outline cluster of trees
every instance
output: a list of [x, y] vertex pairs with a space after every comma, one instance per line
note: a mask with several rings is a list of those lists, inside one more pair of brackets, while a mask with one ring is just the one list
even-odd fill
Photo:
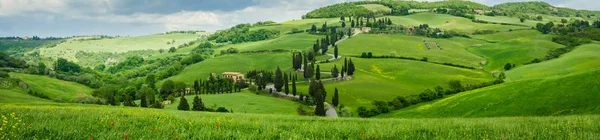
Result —
[[346, 57], [344, 60], [344, 64], [341, 68], [341, 70], [338, 69], [336, 64], [331, 70], [331, 73], [332, 77], [337, 77], [352, 76], [354, 74], [355, 70], [355, 66], [351, 59], [348, 60]]
[[507, 70], [511, 70], [511, 69], [516, 67], [516, 65], [515, 64], [507, 63], [506, 63], [504, 67], [504, 70], [509, 71]]
[[269, 83], [272, 83], [274, 80], [274, 72], [265, 70], [250, 70], [252, 71], [248, 71], [246, 75], [245, 74], [246, 78], [251, 80], [250, 83], [252, 83], [252, 79], [254, 81], [254, 85], [256, 85], [259, 91], [260, 90], [266, 89], [266, 85]]
[[475, 19], [474, 13], [476, 13], [472, 10], [474, 9], [470, 9], [465, 6], [461, 6], [454, 9], [439, 8], [434, 11], [435, 12], [441, 14], [449, 14], [455, 16], [462, 17], [470, 19]]
[[592, 16], [600, 15], [600, 12], [595, 11], [583, 10], [576, 10], [567, 8], [555, 7], [545, 2], [527, 2], [507, 3], [499, 4], [494, 6], [493, 9], [497, 11], [502, 11], [503, 15], [508, 16], [519, 17], [526, 17], [531, 20], [533, 20], [538, 17], [530, 17], [529, 14], [534, 14], [553, 15], [561, 17], [585, 17], [589, 18]]
[[326, 90], [321, 81], [317, 80], [312, 82], [311, 81], [309, 88], [309, 95], [313, 97], [314, 101], [314, 102], [316, 106], [314, 114], [318, 116], [326, 116], [326, 113], [324, 104], [327, 94]]
[[121, 61], [116, 65], [112, 67], [110, 67], [107, 71], [112, 73], [116, 73], [116, 72], [124, 70], [133, 68], [138, 67], [143, 64], [144, 60], [142, 57], [138, 56], [130, 56], [132, 57], [128, 57], [122, 61]]
[[445, 89], [440, 86], [436, 86], [433, 90], [431, 89], [427, 89], [419, 94], [406, 96], [399, 96], [388, 102], [375, 100], [372, 103], [375, 108], [369, 109], [363, 106], [357, 108], [358, 115], [361, 117], [370, 117], [400, 109], [423, 102], [431, 101], [437, 99], [442, 98], [449, 95], [481, 88], [503, 83], [503, 79], [498, 79], [493, 81], [472, 85], [467, 84], [467, 85], [462, 84], [459, 80], [453, 80], [448, 83], [449, 89]]
[[219, 31], [215, 33], [210, 35], [207, 40], [213, 40], [217, 42], [217, 43], [221, 43], [230, 42], [235, 44], [236, 43], [249, 42], [265, 40], [275, 38], [279, 36], [280, 32], [276, 30], [270, 30], [262, 29], [250, 31], [250, 27], [252, 27], [252, 25], [248, 24], [239, 24], [227, 30]]
[[[331, 45], [335, 45], [335, 41], [336, 42], [343, 38], [345, 34], [343, 31], [338, 32], [337, 33], [336, 28], [331, 28], [331, 31], [327, 34], [326, 34], [325, 38], [319, 39], [316, 40], [315, 44], [313, 44], [313, 53], [315, 53], [326, 54], [326, 53]], [[325, 23], [323, 28], [326, 28], [326, 24]]]
[[0, 67], [20, 68], [26, 68], [28, 67], [25, 61], [24, 60], [15, 58], [8, 55], [4, 53], [0, 52]]
[[364, 16], [369, 15], [374, 13], [372, 11], [365, 8], [354, 3], [340, 3], [342, 4], [337, 4], [324, 7], [314, 10], [302, 16], [303, 19], [312, 18], [329, 18], [345, 16], [347, 17], [350, 16]]
[[[205, 106], [200, 97], [201, 96], [196, 95], [192, 103], [193, 107], [192, 105], [191, 111], [200, 111], [219, 112], [228, 112], [230, 111], [223, 107], [219, 107], [216, 109], [208, 107]], [[179, 110], [186, 111], [190, 111], [190, 106], [185, 96], [181, 96], [178, 107], [176, 108]], [[231, 113], [233, 113], [233, 110], [231, 110]]]
[[587, 44], [593, 42], [591, 40], [600, 41], [600, 22], [596, 21], [592, 25], [587, 21], [576, 20], [568, 25], [566, 21], [561, 24], [556, 25], [551, 22], [545, 24], [539, 23], [536, 25], [536, 29], [541, 32], [545, 34], [555, 34], [560, 35], [552, 38], [552, 41], [567, 46], [549, 51], [547, 55], [542, 59], [536, 58], [527, 64], [543, 62], [542, 61], [554, 59], [559, 57], [563, 54], [570, 52], [578, 46], [583, 44]]

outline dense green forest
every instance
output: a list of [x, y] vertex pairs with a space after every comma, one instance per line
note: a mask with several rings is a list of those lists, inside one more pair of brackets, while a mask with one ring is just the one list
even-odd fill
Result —
[[[280, 32], [276, 30], [270, 30], [262, 29], [250, 31], [251, 24], [239, 24], [227, 30], [225, 30], [219, 31], [213, 34], [208, 37], [209, 40], [213, 40], [218, 43], [223, 43], [230, 42], [236, 44], [234, 43], [250, 42], [270, 39], [278, 37], [280, 34]], [[257, 26], [259, 25], [254, 25]]]
[[55, 45], [59, 43], [64, 39], [60, 38], [42, 38], [36, 37], [36, 39], [25, 39], [14, 37], [4, 37], [0, 38], [0, 52], [3, 52], [8, 54], [9, 55], [22, 55], [26, 52], [31, 50], [34, 48], [42, 46], [50, 46], [48, 47]]
[[563, 17], [585, 17], [590, 18], [594, 16], [600, 15], [600, 12], [596, 11], [582, 10], [577, 10], [566, 8], [555, 7], [545, 2], [513, 2], [509, 3], [505, 3], [496, 5], [492, 9], [503, 12], [511, 16], [519, 16], [525, 14], [536, 14], [553, 15]]

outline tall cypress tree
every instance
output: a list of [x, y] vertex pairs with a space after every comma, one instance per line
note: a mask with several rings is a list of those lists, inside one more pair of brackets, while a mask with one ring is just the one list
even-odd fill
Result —
[[352, 59], [350, 59], [348, 65], [347, 75], [353, 75], [354, 71], [355, 71], [355, 67], [352, 61]]
[[292, 93], [295, 97], [297, 93], [296, 86], [296, 79], [297, 75], [295, 75], [292, 79]]
[[338, 90], [339, 89], [335, 88], [334, 96], [332, 98], [332, 103], [336, 108], [338, 106], [339, 102]]
[[334, 59], [337, 59], [338, 57], [338, 46], [336, 45], [334, 45]]
[[274, 84], [274, 88], [275, 88], [277, 92], [281, 92], [282, 90], [283, 84], [284, 86], [284, 81], [283, 74], [280, 68], [278, 66], [275, 74], [275, 78], [273, 82]]
[[141, 89], [139, 95], [140, 93], [139, 99], [140, 97], [140, 107], [144, 107], [144, 108], [148, 107], [148, 104], [146, 96], [146, 90], [145, 88], [147, 87], [145, 87]]
[[320, 116], [324, 116], [326, 115], [325, 111], [324, 104], [326, 93], [325, 89], [323, 85], [320, 81], [313, 81], [315, 82], [311, 82], [309, 89], [309, 94], [313, 96], [316, 105], [315, 114], [315, 115]]
[[343, 70], [348, 70], [348, 67], [347, 58], [344, 58], [344, 63]]
[[320, 67], [321, 66], [317, 65], [315, 73], [316, 80], [320, 80]]
[[194, 89], [194, 91], [197, 95], [199, 93], [200, 87], [197, 79], [196, 81], [195, 79], [193, 87]]
[[197, 95], [196, 95], [193, 102], [193, 106], [192, 110], [195, 111], [201, 111], [205, 110], [205, 108], [201, 98]]
[[286, 95], [289, 94], [289, 75], [288, 74], [284, 74], [284, 91]]
[[178, 107], [178, 111], [179, 110], [189, 111], [190, 109], [189, 110], [189, 105], [186, 98], [184, 97], [186, 96], [181, 96]]
[[331, 73], [332, 77], [337, 78], [339, 74], [339, 71], [336, 65], [334, 63], [334, 66], [331, 71]]

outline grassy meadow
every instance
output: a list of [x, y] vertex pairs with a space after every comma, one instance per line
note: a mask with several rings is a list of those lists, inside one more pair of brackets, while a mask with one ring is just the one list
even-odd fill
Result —
[[[251, 70], [275, 70], [278, 66], [282, 69], [291, 69], [291, 61], [292, 63], [291, 53], [283, 52], [285, 53], [268, 53], [246, 54], [225, 55], [205, 60], [205, 61], [188, 66], [179, 74], [168, 78], [169, 79], [175, 81], [179, 81], [187, 83], [189, 85], [193, 84], [193, 80], [208, 78], [211, 72], [220, 75], [224, 72], [240, 72], [245, 73]], [[156, 85], [160, 86], [161, 82]]]
[[357, 5], [360, 6], [365, 7], [367, 9], [372, 11], [376, 13], [390, 13], [392, 9], [389, 8], [389, 7], [379, 4], [366, 4], [362, 5]]
[[246, 51], [267, 50], [273, 50], [277, 49], [290, 50], [298, 50], [303, 51], [313, 47], [311, 46], [319, 39], [323, 38], [323, 36], [316, 35], [312, 35], [307, 33], [298, 33], [296, 34], [284, 35], [274, 39], [260, 41], [226, 45], [215, 50], [217, 54], [222, 50], [226, 50], [230, 48], [235, 48], [242, 52]]
[[[413, 57], [419, 59], [427, 57], [429, 61], [436, 62], [445, 62], [468, 66], [477, 68], [481, 66], [481, 62], [486, 60], [483, 58], [471, 53], [465, 49], [470, 46], [485, 43], [485, 42], [477, 40], [462, 38], [440, 39], [436, 39], [423, 37], [404, 35], [394, 35], [372, 34], [362, 34], [355, 36], [339, 44], [338, 43], [339, 53], [343, 56], [359, 56], [364, 52], [372, 52], [374, 56], [388, 55], [392, 55], [408, 57]], [[424, 40], [430, 43], [437, 43], [443, 50], [435, 49], [428, 50], [424, 42]]]
[[534, 58], [542, 59], [546, 56], [548, 51], [563, 47], [565, 46], [556, 43], [551, 41], [553, 36], [547, 35], [538, 35], [540, 36], [525, 37], [517, 38], [497, 43], [481, 46], [471, 47], [467, 49], [467, 50], [484, 57], [487, 61], [485, 67], [486, 70], [490, 71], [494, 71], [503, 70], [505, 64], [508, 63], [514, 64], [518, 66], [531, 62]]
[[413, 14], [406, 16], [386, 16], [391, 19], [394, 24], [410, 25], [417, 26], [423, 24], [427, 24], [432, 27], [440, 28], [450, 30], [455, 30], [461, 32], [472, 33], [476, 30], [486, 29], [490, 30], [503, 31], [509, 31], [509, 29], [527, 29], [531, 27], [526, 27], [505, 25], [495, 24], [490, 24], [474, 23], [469, 19], [450, 15], [446, 14], [437, 14], [429, 12], [422, 12], [420, 13]]
[[[267, 114], [295, 115], [298, 114], [296, 110], [299, 106], [303, 106], [304, 108], [308, 108], [305, 105], [289, 100], [266, 96], [261, 95], [257, 95], [246, 90], [239, 93], [223, 94], [205, 94], [199, 95], [203, 102], [206, 107], [216, 108], [219, 107], [224, 107], [230, 111], [237, 113]], [[178, 97], [175, 103], [169, 105], [165, 105], [165, 110], [176, 110], [180, 100]], [[195, 95], [187, 95], [186, 98], [191, 108]]]
[[504, 32], [500, 32], [492, 34], [475, 35], [471, 35], [472, 38], [477, 39], [493, 42], [499, 42], [513, 39], [525, 37], [530, 37], [542, 35], [543, 34], [536, 30], [517, 30], [519, 31]]
[[476, 90], [460, 93], [444, 98], [424, 103], [419, 104], [378, 116], [378, 117], [385, 118], [391, 117], [396, 118], [427, 118], [440, 117], [444, 118], [451, 117], [488, 117], [511, 116], [556, 116], [580, 114], [578, 115], [596, 114], [600, 114], [600, 106], [597, 102], [600, 98], [599, 94], [600, 88], [600, 70], [591, 72], [569, 75], [562, 77], [532, 80], [526, 80], [515, 82], [506, 83]]
[[578, 47], [572, 51], [556, 59], [551, 60], [535, 64], [526, 65], [521, 67], [514, 68], [513, 70], [506, 72], [507, 77], [506, 81], [513, 81], [531, 79], [541, 79], [554, 77], [558, 77], [570, 74], [591, 71], [600, 69], [600, 49], [600, 43], [593, 43], [591, 44], [583, 45]]
[[1, 135], [7, 139], [235, 139], [239, 138], [244, 139], [507, 139], [596, 139], [600, 137], [598, 125], [600, 121], [600, 116], [529, 117], [470, 118], [409, 119], [376, 119], [304, 117], [281, 115], [261, 115], [255, 114], [191, 112], [123, 107], [113, 107], [90, 105], [56, 106], [36, 106], [5, 104], [0, 104], [0, 113], [8, 124], [0, 133], [13, 135]]
[[10, 73], [11, 77], [20, 79], [24, 81], [28, 86], [30, 88], [37, 92], [47, 95], [50, 99], [61, 98], [65, 101], [69, 101], [73, 98], [79, 96], [90, 96], [93, 89], [81, 84], [73, 82], [69, 82], [45, 76], [25, 74], [19, 73]]
[[[52, 58], [60, 57], [65, 58], [69, 60], [77, 62], [77, 60], [75, 57], [76, 52], [82, 51], [87, 52], [112, 52], [117, 53], [130, 51], [135, 50], [156, 50], [163, 49], [167, 50], [171, 47], [177, 47], [182, 44], [187, 43], [191, 41], [197, 40], [200, 36], [194, 34], [175, 33], [171, 34], [161, 34], [144, 36], [136, 37], [121, 37], [110, 39], [84, 40], [75, 40], [71, 39], [54, 47], [48, 48], [40, 48], [40, 55], [47, 57], [54, 57]], [[167, 42], [172, 42], [170, 41], [175, 41], [175, 43], [167, 44]]]
[[[352, 58], [353, 63], [356, 65], [356, 71], [352, 80], [346, 81], [328, 81], [324, 83], [327, 90], [327, 101], [330, 102], [335, 88], [339, 89], [340, 104], [350, 107], [352, 111], [361, 106], [371, 106], [371, 101], [376, 100], [388, 101], [398, 96], [405, 96], [418, 94], [428, 88], [432, 89], [436, 86], [441, 86], [447, 89], [449, 80], [460, 80], [466, 83], [476, 84], [492, 80], [492, 76], [486, 72], [478, 70], [472, 70], [447, 66], [425, 62], [408, 60], [390, 59], [368, 59]], [[322, 72], [330, 71], [334, 63], [339, 69], [343, 65], [343, 61], [338, 61], [331, 63], [321, 64]], [[298, 84], [298, 91], [305, 93], [308, 91], [308, 85], [304, 84]]]

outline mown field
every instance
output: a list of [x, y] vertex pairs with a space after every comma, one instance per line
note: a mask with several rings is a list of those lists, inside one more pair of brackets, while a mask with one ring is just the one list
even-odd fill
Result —
[[92, 89], [84, 85], [78, 83], [65, 81], [45, 76], [36, 75], [32, 75], [19, 73], [10, 73], [11, 77], [20, 79], [24, 81], [27, 85], [30, 88], [37, 92], [42, 93], [47, 96], [51, 99], [61, 98], [65, 101], [69, 101], [73, 98], [80, 96], [88, 96], [92, 93]]
[[559, 58], [540, 63], [522, 66], [506, 72], [507, 77], [506, 81], [513, 81], [531, 79], [541, 79], [545, 78], [558, 77], [570, 74], [577, 73], [592, 71], [600, 69], [600, 49], [600, 43], [595, 43], [579, 46], [575, 49], [569, 53], [565, 54]]
[[458, 117], [488, 117], [511, 116], [545, 116], [578, 115], [596, 114], [600, 113], [600, 106], [597, 101], [600, 100], [599, 92], [600, 90], [600, 71], [594, 71], [585, 73], [575, 74], [559, 77], [544, 79], [517, 81], [461, 93], [437, 100], [420, 104], [386, 114], [378, 116], [382, 118], [395, 117], [405, 118]]
[[329, 27], [334, 26], [341, 26], [341, 21], [337, 18], [320, 18], [318, 19], [308, 19], [296, 20], [288, 21], [270, 25], [255, 27], [254, 27], [249, 30], [257, 30], [262, 29], [273, 30], [277, 30], [281, 32], [281, 34], [285, 34], [289, 33], [292, 29], [296, 28], [300, 30], [306, 30], [310, 29], [313, 24], [319, 28], [326, 22]]
[[509, 63], [514, 64], [518, 66], [528, 63], [537, 58], [542, 59], [546, 56], [549, 51], [559, 48], [564, 47], [564, 46], [557, 43], [551, 41], [553, 36], [547, 35], [538, 35], [540, 36], [523, 37], [486, 45], [482, 46], [470, 47], [467, 50], [484, 57], [487, 61], [485, 68], [486, 70], [491, 71], [503, 70], [505, 64]]
[[[282, 70], [289, 69], [291, 72], [291, 64], [292, 62], [291, 53], [283, 52], [285, 53], [268, 53], [246, 54], [225, 55], [205, 60], [205, 61], [188, 66], [179, 74], [168, 79], [175, 81], [179, 81], [187, 83], [189, 85], [193, 84], [193, 80], [208, 78], [210, 73], [214, 73], [220, 76], [224, 72], [241, 72], [245, 74], [247, 71], [254, 70], [270, 70], [274, 71], [279, 66]], [[162, 85], [159, 82], [157, 85], [158, 86]]]
[[503, 16], [495, 16], [477, 15], [476, 13], [475, 18], [475, 19], [480, 20], [491, 22], [500, 23], [505, 23], [521, 25], [529, 26], [531, 27], [535, 27], [537, 23], [547, 23], [547, 20], [546, 22], [542, 21], [530, 20], [526, 20], [523, 22], [521, 22], [519, 18]]
[[0, 104], [0, 113], [7, 125], [0, 132], [3, 138], [10, 139], [596, 139], [600, 137], [599, 130], [600, 116], [529, 117], [471, 118], [410, 119], [372, 119], [303, 117], [282, 115], [267, 115], [191, 112], [151, 109], [89, 105], [57, 106], [51, 105], [39, 106]]
[[492, 34], [475, 35], [471, 35], [472, 38], [484, 40], [492, 42], [498, 42], [513, 39], [525, 37], [529, 37], [541, 35], [543, 34], [536, 30], [520, 30], [518, 31], [504, 32], [500, 32]]
[[411, 25], [417, 26], [423, 24], [427, 24], [432, 27], [440, 28], [450, 30], [455, 30], [461, 32], [472, 33], [476, 30], [480, 30], [484, 29], [500, 31], [509, 31], [509, 29], [529, 29], [530, 27], [513, 26], [507, 25], [494, 24], [490, 24], [474, 23], [469, 19], [450, 15], [446, 14], [437, 14], [429, 12], [423, 12], [419, 13], [413, 14], [406, 16], [387, 16], [392, 20], [394, 24]]
[[[352, 58], [353, 63], [356, 65], [356, 71], [352, 80], [339, 82], [329, 81], [324, 85], [327, 90], [327, 101], [330, 102], [335, 88], [339, 89], [340, 104], [350, 107], [352, 111], [356, 111], [355, 109], [360, 106], [371, 106], [371, 101], [376, 100], [388, 101], [398, 96], [405, 96], [418, 94], [428, 88], [432, 89], [436, 86], [441, 86], [447, 89], [449, 80], [460, 80], [466, 83], [476, 84], [493, 80], [492, 76], [486, 72], [478, 70], [472, 70], [447, 66], [425, 62], [408, 60], [390, 59], [368, 59]], [[340, 70], [344, 60], [320, 65], [323, 72], [329, 71], [335, 63]], [[308, 85], [304, 84], [298, 84], [298, 91], [305, 93], [308, 91]]]
[[[339, 44], [338, 43], [339, 53], [343, 56], [359, 56], [364, 52], [372, 52], [373, 56], [392, 55], [407, 57], [413, 57], [419, 59], [427, 57], [429, 61], [445, 63], [444, 62], [456, 64], [478, 68], [481, 67], [480, 63], [486, 60], [468, 51], [465, 48], [475, 45], [479, 45], [485, 43], [485, 42], [477, 40], [462, 38], [440, 39], [436, 39], [423, 37], [403, 35], [364, 34], [360, 34], [349, 39]], [[430, 44], [438, 43], [442, 50], [438, 49], [435, 45], [430, 45], [432, 49], [430, 51], [426, 46], [425, 41]]]
[[379, 4], [366, 4], [362, 5], [357, 5], [360, 6], [365, 7], [367, 9], [372, 11], [376, 13], [390, 13], [392, 9], [389, 8], [389, 7]]
[[[261, 95], [257, 95], [246, 90], [239, 93], [223, 94], [205, 94], [199, 95], [203, 102], [206, 107], [216, 108], [219, 107], [224, 107], [230, 111], [237, 113], [267, 114], [297, 115], [298, 114], [296, 110], [299, 106], [308, 109], [308, 107], [302, 104], [289, 100], [266, 96]], [[169, 105], [165, 105], [164, 109], [169, 110], [177, 110], [177, 106], [179, 105], [180, 98], [177, 98], [176, 102]], [[187, 95], [186, 98], [191, 108], [195, 95]]]

